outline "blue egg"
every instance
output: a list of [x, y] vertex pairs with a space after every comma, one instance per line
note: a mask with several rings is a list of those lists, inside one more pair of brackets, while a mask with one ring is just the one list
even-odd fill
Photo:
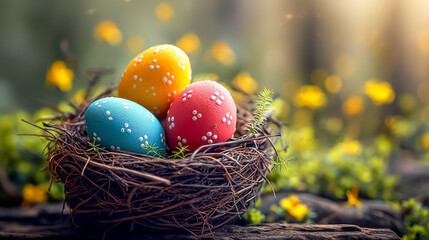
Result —
[[87, 132], [92, 142], [109, 150], [117, 150], [152, 155], [156, 155], [146, 146], [149, 145], [157, 149], [158, 153], [162, 154], [166, 153], [165, 135], [162, 127], [159, 121], [152, 113], [142, 106], [132, 101], [125, 99], [112, 97], [97, 100], [90, 105], [86, 111], [85, 116]]

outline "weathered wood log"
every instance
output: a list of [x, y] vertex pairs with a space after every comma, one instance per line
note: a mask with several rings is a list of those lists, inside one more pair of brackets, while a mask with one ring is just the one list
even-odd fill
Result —
[[[321, 225], [299, 224], [265, 224], [241, 226], [242, 225], [228, 225], [215, 230], [213, 235], [205, 235], [204, 239], [223, 239], [227, 240], [238, 239], [317, 239], [401, 239], [394, 232], [388, 229], [378, 229], [362, 228], [355, 225]], [[32, 225], [25, 225], [14, 222], [10, 223], [6, 222], [0, 222], [0, 239], [77, 239], [82, 240], [103, 238], [103, 232], [89, 231], [82, 231], [69, 224], [60, 224], [40, 226]], [[164, 239], [168, 240], [195, 239], [196, 237], [187, 232], [149, 231], [138, 231], [129, 232], [110, 231], [105, 234], [105, 239], [125, 239], [129, 240], [138, 239]]]
[[[336, 202], [310, 194], [296, 194], [299, 198], [306, 205], [314, 212], [318, 214], [314, 222], [320, 224], [353, 224], [361, 227], [374, 228], [389, 228], [399, 235], [401, 235], [402, 223], [401, 214], [385, 203], [384, 202], [371, 200], [369, 201], [362, 201], [362, 206], [358, 208], [354, 206], [350, 207], [347, 207], [344, 202]], [[276, 199], [270, 195], [263, 198], [262, 201], [261, 211], [266, 215], [270, 214], [269, 211], [269, 207], [273, 204], [278, 204], [279, 200], [290, 195], [286, 193], [278, 193]], [[280, 216], [275, 221], [281, 221]]]
[[[106, 232], [94, 229], [79, 229], [72, 225], [69, 220], [67, 223], [68, 214], [66, 209], [64, 216], [60, 218], [60, 213], [62, 209], [62, 204], [57, 204], [44, 204], [29, 208], [0, 208], [0, 239], [77, 239], [81, 240], [92, 239], [102, 239], [104, 235], [106, 239], [125, 239], [129, 240], [138, 239], [164, 239], [169, 240], [194, 239], [197, 237], [187, 232], [173, 231], [156, 231], [149, 229], [141, 229], [137, 227], [130, 233], [128, 228], [119, 228]], [[380, 229], [362, 228], [355, 225], [321, 225], [299, 224], [261, 224], [257, 225], [228, 225], [213, 231], [213, 235], [209, 234], [203, 237], [207, 239], [313, 239], [401, 239], [394, 232], [388, 229]]]

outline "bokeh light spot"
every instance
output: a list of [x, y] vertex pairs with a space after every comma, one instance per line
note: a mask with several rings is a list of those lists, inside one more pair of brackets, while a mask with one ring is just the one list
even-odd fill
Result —
[[337, 93], [341, 90], [342, 86], [342, 81], [340, 77], [334, 75], [326, 78], [325, 83], [325, 87], [328, 92], [333, 93]]
[[156, 14], [157, 18], [163, 21], [167, 21], [171, 19], [172, 18], [174, 14], [174, 10], [172, 6], [170, 4], [166, 3], [160, 3], [156, 8]]
[[418, 37], [418, 45], [421, 51], [426, 54], [429, 54], [429, 31], [424, 31], [420, 33]]
[[46, 84], [49, 86], [56, 86], [60, 88], [60, 90], [65, 91], [70, 91], [72, 88], [72, 84], [74, 76], [74, 71], [68, 68], [67, 69], [66, 63], [63, 61], [59, 60], [54, 62], [48, 70], [47, 72], [46, 79]]
[[141, 37], [132, 37], [127, 40], [127, 48], [129, 52], [134, 53], [140, 52], [143, 51], [144, 47], [144, 39]]
[[325, 80], [328, 76], [328, 72], [324, 69], [320, 68], [313, 70], [311, 74], [311, 80], [314, 85], [317, 85], [322, 86]]
[[188, 33], [184, 35], [176, 42], [176, 46], [178, 47], [188, 54], [191, 54], [197, 52], [197, 51], [200, 47], [200, 40], [198, 36], [194, 33]]
[[122, 39], [122, 34], [114, 22], [110, 21], [103, 21], [97, 25], [94, 30], [94, 37], [97, 41], [101, 42], [105, 41], [111, 45], [117, 45], [121, 43]]
[[210, 51], [212, 57], [221, 63], [225, 65], [232, 65], [235, 61], [235, 54], [234, 52], [230, 47], [228, 43], [224, 41], [216, 41], [212, 46]]
[[334, 65], [335, 73], [339, 76], [343, 78], [347, 78], [351, 77], [355, 74], [356, 70], [356, 64], [354, 60], [351, 57], [347, 56], [339, 56], [335, 61]]
[[360, 96], [351, 96], [343, 103], [342, 110], [344, 114], [348, 116], [352, 116], [360, 113], [363, 111], [364, 105], [363, 98]]
[[254, 80], [249, 73], [245, 72], [241, 72], [233, 79], [232, 84], [237, 87], [249, 94], [253, 94], [258, 89], [258, 85], [257, 81]]

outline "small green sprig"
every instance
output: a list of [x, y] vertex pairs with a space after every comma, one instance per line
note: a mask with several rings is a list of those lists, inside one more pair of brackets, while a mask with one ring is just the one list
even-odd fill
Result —
[[169, 157], [171, 158], [176, 159], [183, 159], [192, 154], [190, 153], [186, 153], [189, 152], [188, 146], [186, 145], [187, 146], [176, 147], [177, 151], [172, 151], [173, 154]]
[[248, 135], [251, 136], [257, 133], [266, 120], [268, 116], [268, 110], [269, 110], [271, 106], [273, 101], [272, 96], [275, 92], [272, 90], [265, 89], [259, 93], [257, 103], [256, 101], [256, 106], [257, 108], [255, 113], [254, 114], [252, 122], [250, 125], [250, 129], [249, 130]]
[[97, 154], [99, 149], [104, 149], [104, 147], [100, 147], [100, 145], [95, 143], [95, 139], [93, 142], [88, 142], [88, 144], [90, 148], [87, 149], [87, 152], [97, 152]]
[[151, 145], [147, 143], [146, 143], [143, 148], [144, 149], [149, 151], [145, 154], [151, 154], [157, 157], [165, 159], [167, 158], [162, 154], [161, 155], [160, 150], [162, 150], [165, 148], [159, 148], [158, 146], [154, 146], [157, 144], [155, 143], [152, 145]]
[[287, 165], [291, 165], [291, 159], [293, 158], [292, 156], [288, 157], [285, 156], [286, 152], [287, 151], [282, 151], [277, 154], [275, 154], [274, 159], [274, 161], [272, 171], [275, 172], [280, 172], [283, 170], [287, 169]]

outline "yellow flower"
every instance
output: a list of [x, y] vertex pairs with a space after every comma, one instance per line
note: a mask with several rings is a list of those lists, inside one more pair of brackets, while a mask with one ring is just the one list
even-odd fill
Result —
[[309, 209], [306, 205], [301, 203], [299, 199], [296, 195], [292, 195], [287, 198], [284, 198], [280, 200], [280, 206], [283, 208], [287, 210], [290, 215], [299, 221], [303, 221], [301, 220], [309, 213]]
[[216, 41], [212, 46], [210, 51], [213, 58], [225, 65], [230, 65], [234, 63], [235, 61], [235, 54], [233, 50], [230, 47], [227, 42], [223, 41]]
[[341, 90], [342, 86], [342, 79], [337, 76], [330, 76], [326, 78], [325, 83], [325, 87], [328, 92], [333, 93], [337, 93]]
[[41, 185], [34, 185], [30, 183], [27, 183], [23, 188], [22, 193], [23, 201], [22, 206], [27, 206], [35, 203], [39, 203], [46, 202], [47, 200], [47, 196], [46, 192]]
[[371, 99], [376, 105], [381, 105], [394, 102], [395, 97], [395, 93], [392, 88], [391, 84], [383, 81], [370, 80], [365, 83], [365, 84], [364, 88], [365, 92]]
[[341, 151], [346, 154], [352, 155], [360, 153], [362, 149], [360, 142], [355, 140], [350, 140], [348, 139], [341, 143], [339, 143], [339, 144]]
[[73, 96], [71, 99], [71, 101], [75, 104], [80, 105], [83, 101], [85, 97], [86, 93], [86, 90], [84, 89], [80, 89], [82, 90], [77, 91]]
[[166, 3], [160, 3], [156, 8], [156, 14], [157, 18], [163, 21], [167, 21], [167, 20], [171, 19], [171, 18], [174, 14], [174, 10], [172, 6], [170, 4]]
[[360, 96], [351, 96], [345, 101], [342, 107], [342, 109], [343, 113], [349, 116], [355, 115], [361, 113], [363, 110], [364, 106], [363, 102], [363, 98]]
[[234, 86], [238, 87], [239, 88], [249, 94], [253, 94], [257, 89], [258, 87], [258, 83], [253, 79], [249, 73], [245, 72], [241, 72], [234, 78], [232, 82]]
[[309, 107], [314, 109], [325, 105], [326, 103], [326, 97], [324, 92], [317, 86], [307, 85], [300, 87], [300, 88], [298, 92], [295, 96], [294, 101], [295, 105], [300, 107], [305, 106]]
[[362, 204], [361, 203], [358, 197], [359, 186], [357, 183], [352, 189], [352, 191], [346, 191], [347, 199], [347, 205], [348, 207], [353, 206], [361, 207]]
[[49, 86], [57, 86], [63, 91], [70, 91], [72, 87], [72, 83], [74, 76], [74, 72], [66, 66], [65, 62], [59, 60], [54, 62], [48, 70], [47, 72], [46, 79], [46, 84]]
[[200, 45], [200, 40], [198, 36], [194, 33], [188, 33], [184, 35], [176, 42], [176, 46], [178, 47], [188, 54], [191, 54], [195, 52], [199, 49]]
[[101, 42], [105, 41], [111, 45], [118, 45], [122, 40], [122, 34], [114, 22], [110, 21], [104, 21], [100, 23], [99, 23], [94, 30], [94, 37], [97, 41]]
[[422, 137], [422, 146], [427, 150], [429, 150], [429, 133], [428, 133], [423, 136]]
[[127, 40], [127, 47], [129, 52], [134, 53], [141, 52], [143, 50], [144, 46], [144, 39], [141, 37], [132, 37]]

